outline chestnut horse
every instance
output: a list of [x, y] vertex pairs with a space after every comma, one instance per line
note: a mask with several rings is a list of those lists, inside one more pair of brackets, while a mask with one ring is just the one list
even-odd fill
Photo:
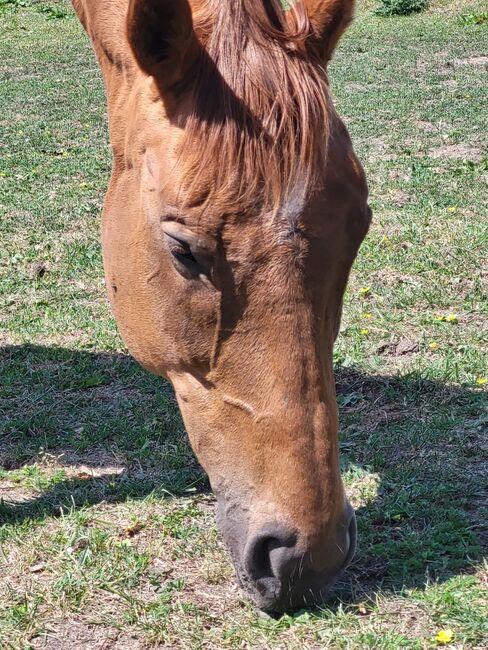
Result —
[[338, 332], [343, 296], [350, 269], [371, 220], [364, 172], [353, 151], [347, 130], [337, 115], [329, 95], [326, 67], [338, 40], [351, 19], [354, 0], [73, 0], [74, 8], [91, 39], [102, 71], [107, 95], [113, 168], [103, 212], [103, 250], [107, 289], [119, 328], [130, 353], [147, 369], [172, 381], [193, 449], [209, 477], [218, 504], [217, 518], [241, 583], [260, 608], [276, 612], [321, 601], [329, 585], [350, 560], [355, 550], [356, 530], [354, 513], [346, 498], [339, 467], [337, 412], [332, 362], [333, 343]]

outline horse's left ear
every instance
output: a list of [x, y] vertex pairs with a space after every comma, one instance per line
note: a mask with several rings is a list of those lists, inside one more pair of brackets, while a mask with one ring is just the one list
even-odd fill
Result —
[[314, 40], [321, 58], [325, 60], [325, 62], [329, 61], [338, 42], [345, 30], [352, 20], [354, 9], [355, 0], [297, 0], [305, 6], [315, 38]]
[[127, 35], [129, 43], [139, 66], [143, 71], [155, 78], [159, 86], [164, 89], [170, 89], [190, 75], [194, 63], [198, 55], [198, 44], [193, 29], [193, 22], [191, 10], [188, 0], [129, 0], [129, 5], [127, 17]]

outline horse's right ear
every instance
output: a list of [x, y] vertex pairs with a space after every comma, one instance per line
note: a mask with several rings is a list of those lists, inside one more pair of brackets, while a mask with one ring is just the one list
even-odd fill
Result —
[[170, 89], [188, 78], [198, 55], [198, 43], [193, 30], [193, 23], [191, 9], [187, 0], [130, 0], [127, 18], [127, 35], [129, 43], [139, 66], [145, 73], [154, 77], [160, 88]]
[[292, 0], [292, 4], [303, 3], [307, 11], [315, 38], [315, 43], [319, 53], [324, 62], [328, 62], [332, 56], [334, 50], [340, 38], [352, 20], [354, 9], [354, 0]]

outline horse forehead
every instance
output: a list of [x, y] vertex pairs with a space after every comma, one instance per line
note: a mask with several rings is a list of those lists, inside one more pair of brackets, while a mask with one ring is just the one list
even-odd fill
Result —
[[279, 244], [284, 240], [288, 240], [292, 237], [299, 236], [304, 230], [306, 226], [306, 221], [304, 218], [307, 208], [308, 203], [305, 186], [299, 186], [288, 194], [275, 221], [275, 238]]
[[202, 213], [198, 208], [187, 213], [187, 224], [193, 229], [202, 231], [211, 238], [221, 242], [225, 251], [235, 255], [243, 261], [261, 258], [263, 254], [270, 253], [271, 249], [280, 250], [283, 244], [288, 244], [319, 235], [322, 210], [316, 200], [307, 193], [305, 184], [290, 191], [276, 212], [262, 211], [257, 207], [255, 212], [243, 209], [241, 212], [235, 205], [233, 210], [229, 211], [223, 206], [216, 205]]
[[236, 254], [241, 258], [251, 260], [261, 257], [273, 249], [277, 251], [281, 249], [283, 244], [288, 244], [292, 241], [305, 238], [315, 229], [316, 211], [305, 196], [296, 194], [289, 196], [276, 214], [267, 212], [254, 214], [216, 215], [209, 219], [199, 219], [197, 227], [201, 227], [213, 237], [221, 240], [225, 249]]

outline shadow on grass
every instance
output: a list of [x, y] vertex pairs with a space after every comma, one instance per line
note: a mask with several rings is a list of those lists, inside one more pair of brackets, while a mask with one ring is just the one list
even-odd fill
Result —
[[[336, 590], [336, 601], [353, 602], [373, 591], [421, 586], [429, 579], [442, 581], [457, 574], [470, 572], [482, 559], [487, 540], [486, 485], [486, 394], [468, 388], [447, 386], [412, 374], [401, 377], [368, 376], [350, 368], [337, 368], [338, 399], [341, 410], [341, 439], [343, 472], [353, 495], [364, 504], [357, 510], [360, 544], [356, 558]], [[31, 481], [39, 496], [24, 499], [0, 493], [0, 524], [57, 515], [65, 508], [144, 497], [153, 493], [180, 496], [208, 489], [208, 484], [189, 448], [172, 390], [165, 381], [150, 376], [125, 355], [103, 354], [25, 345], [0, 349], [0, 471], [14, 470], [4, 477], [15, 494], [15, 475]], [[31, 465], [41, 460], [48, 465], [51, 458], [60, 459], [61, 465], [74, 468], [74, 475], [54, 473], [43, 485], [41, 476], [29, 475]]]
[[[172, 389], [168, 383], [145, 372], [129, 356], [25, 345], [0, 348], [0, 474], [8, 470], [8, 489], [0, 487], [0, 524], [57, 515], [64, 509], [102, 502], [119, 502], [131, 498], [143, 498], [149, 494], [179, 496], [209, 490], [208, 482], [190, 450]], [[38, 497], [23, 496], [33, 491], [39, 493]], [[56, 471], [56, 464], [66, 468], [65, 472]], [[35, 462], [43, 469], [33, 468]], [[54, 471], [45, 473], [50, 465]], [[31, 490], [22, 489], [26, 484]]]
[[487, 444], [488, 406], [485, 392], [464, 387], [448, 386], [437, 381], [428, 380], [415, 373], [400, 377], [366, 376], [353, 369], [339, 368], [337, 372], [338, 401], [342, 407], [341, 430], [342, 464], [347, 483], [354, 485], [357, 477], [358, 495], [365, 504], [357, 510], [359, 546], [355, 559], [336, 590], [337, 597], [344, 602], [354, 602], [380, 589], [398, 591], [405, 587], [422, 587], [429, 581], [444, 581], [461, 573], [470, 573], [483, 560], [488, 540], [488, 501], [486, 492], [488, 464]]

